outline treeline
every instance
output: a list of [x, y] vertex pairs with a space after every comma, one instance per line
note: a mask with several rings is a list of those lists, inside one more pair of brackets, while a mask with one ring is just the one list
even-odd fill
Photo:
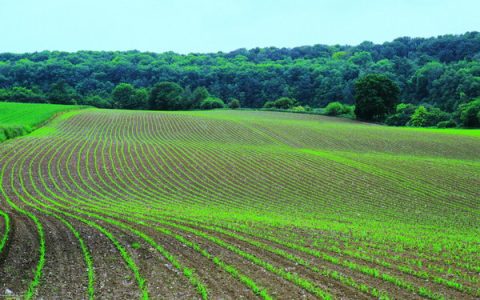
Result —
[[400, 38], [383, 44], [363, 43], [357, 46], [325, 45], [306, 46], [289, 49], [283, 48], [269, 48], [241, 49], [227, 53], [195, 54], [182, 55], [169, 52], [160, 54], [134, 51], [116, 52], [81, 51], [73, 53], [48, 51], [24, 54], [0, 53], [0, 100], [8, 101], [41, 102], [95, 105], [101, 107], [114, 107], [119, 104], [113, 99], [114, 89], [122, 83], [130, 84], [137, 92], [140, 98], [150, 97], [150, 92], [156, 84], [163, 82], [174, 82], [184, 89], [182, 99], [190, 102], [192, 93], [198, 88], [206, 88], [213, 97], [228, 102], [235, 97], [242, 107], [259, 108], [267, 101], [273, 101], [282, 97], [296, 99], [302, 106], [323, 107], [329, 103], [337, 101], [347, 104], [354, 104], [354, 84], [357, 79], [367, 74], [376, 73], [384, 74], [400, 87], [399, 101], [416, 105], [431, 105], [450, 113], [456, 111], [460, 105], [480, 96], [480, 32], [470, 32], [462, 35], [447, 35], [434, 38]]

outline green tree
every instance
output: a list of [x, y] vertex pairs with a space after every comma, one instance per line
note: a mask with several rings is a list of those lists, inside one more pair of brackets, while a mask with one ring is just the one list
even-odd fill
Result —
[[263, 108], [270, 109], [274, 107], [273, 104], [275, 102], [271, 101], [266, 101], [263, 106]]
[[6, 92], [7, 99], [6, 100], [14, 102], [39, 103], [45, 103], [46, 101], [45, 96], [39, 93], [23, 87], [14, 87], [7, 93]]
[[206, 87], [201, 86], [196, 88], [195, 89], [192, 94], [192, 107], [198, 107], [203, 100], [207, 99], [210, 95]]
[[279, 109], [290, 109], [294, 107], [298, 103], [295, 99], [287, 97], [281, 97], [273, 102], [273, 107]]
[[480, 98], [477, 99], [472, 101], [468, 103], [460, 105], [458, 110], [460, 114], [460, 119], [462, 123], [463, 126], [469, 128], [476, 128], [480, 127]]
[[115, 87], [112, 92], [112, 98], [114, 105], [115, 108], [127, 109], [136, 106], [133, 102], [133, 96], [135, 91], [134, 87], [130, 84], [126, 83], [121, 83]]
[[400, 92], [399, 87], [390, 79], [384, 75], [378, 74], [370, 74], [358, 79], [355, 83], [355, 99], [356, 103], [355, 110], [355, 114], [359, 120], [370, 121], [383, 121], [387, 115], [393, 112]]
[[228, 105], [230, 109], [237, 109], [241, 107], [240, 102], [239, 100], [234, 98], [233, 100], [232, 98]]
[[8, 101], [10, 98], [10, 91], [6, 89], [0, 89], [0, 101]]
[[418, 127], [424, 127], [427, 125], [428, 117], [428, 113], [427, 109], [423, 106], [419, 106], [415, 111], [411, 117], [410, 121], [407, 123], [411, 126]]
[[134, 104], [135, 102], [137, 106], [136, 109], [146, 109], [148, 105], [147, 106], [149, 95], [149, 93], [147, 89], [145, 88], [138, 88], [140, 89], [136, 89], [134, 94], [133, 97]]
[[116, 86], [112, 92], [112, 98], [113, 104], [115, 108], [126, 109], [143, 109], [146, 107], [146, 103], [148, 98], [148, 92], [144, 89], [135, 89], [131, 84], [125, 83], [121, 83]]
[[451, 116], [447, 113], [444, 112], [439, 109], [434, 107], [428, 106], [427, 107], [422, 105], [418, 107], [412, 115], [407, 125], [417, 127], [430, 127], [437, 126], [437, 124], [441, 122], [450, 120]]
[[354, 54], [349, 58], [349, 61], [357, 65], [365, 66], [369, 64], [373, 61], [371, 53], [365, 51], [361, 51]]
[[202, 109], [209, 109], [224, 108], [225, 106], [225, 105], [224, 101], [218, 98], [214, 97], [208, 97], [201, 102], [200, 107]]
[[417, 108], [417, 106], [409, 103], [401, 103], [396, 106], [396, 110], [395, 113], [388, 116], [386, 120], [385, 121], [386, 124], [392, 126], [404, 126], [410, 121], [411, 117], [414, 113]]
[[149, 108], [153, 110], [176, 110], [180, 109], [185, 108], [185, 105], [181, 103], [182, 97], [181, 97], [184, 91], [181, 86], [173, 82], [160, 82], [155, 85], [152, 89], [149, 96]]
[[101, 96], [97, 95], [90, 95], [85, 97], [77, 104], [93, 106], [100, 108], [112, 108], [113, 106], [111, 99], [103, 98]]
[[78, 97], [77, 93], [76, 92], [70, 85], [63, 81], [61, 81], [52, 85], [49, 92], [48, 101], [53, 104], [75, 104]]

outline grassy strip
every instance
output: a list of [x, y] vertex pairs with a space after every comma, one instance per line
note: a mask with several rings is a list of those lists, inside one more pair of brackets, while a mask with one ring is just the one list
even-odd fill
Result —
[[56, 105], [44, 104], [36, 104], [16, 103], [2, 102], [0, 105], [0, 142], [11, 139], [31, 133], [59, 115], [68, 112], [86, 108], [87, 106]]

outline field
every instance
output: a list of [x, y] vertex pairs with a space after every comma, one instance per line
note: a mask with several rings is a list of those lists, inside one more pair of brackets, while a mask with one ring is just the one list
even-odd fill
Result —
[[118, 299], [255, 299], [478, 299], [480, 295], [480, 136], [477, 131], [394, 128], [314, 115], [250, 111], [146, 112], [85, 109], [65, 113], [30, 135], [0, 143], [0, 293], [26, 298], [61, 299], [97, 298]]
[[0, 102], [0, 143], [2, 141], [29, 133], [36, 128], [55, 116], [55, 115], [65, 111], [83, 108], [80, 106], [56, 105], [31, 104]]

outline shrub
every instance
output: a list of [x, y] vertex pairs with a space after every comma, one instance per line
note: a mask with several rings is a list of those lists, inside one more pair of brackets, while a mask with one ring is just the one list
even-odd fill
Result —
[[352, 106], [340, 103], [341, 102], [330, 102], [325, 108], [324, 112], [326, 115], [333, 116], [349, 115], [353, 115], [354, 108]]
[[293, 112], [304, 112], [307, 110], [302, 106], [296, 106], [291, 109]]
[[240, 108], [240, 101], [237, 99], [232, 99], [229, 104], [228, 107], [231, 109], [236, 109]]
[[290, 109], [294, 107], [297, 103], [297, 102], [295, 99], [286, 97], [281, 97], [273, 102], [273, 107], [279, 109]]
[[84, 98], [79, 101], [79, 104], [84, 105], [94, 106], [100, 108], [112, 108], [113, 105], [111, 100], [110, 99], [102, 98], [101, 96], [97, 95], [91, 95]]
[[203, 101], [209, 97], [210, 97], [210, 94], [207, 88], [203, 86], [199, 86], [201, 87], [198, 87], [192, 92], [188, 95], [189, 91], [188, 87], [185, 91], [185, 95], [186, 94], [184, 97], [186, 100], [189, 99], [189, 104], [190, 108], [198, 108], [202, 102]]
[[13, 87], [10, 91], [6, 90], [0, 93], [0, 97], [4, 100], [12, 101], [13, 102], [36, 103], [46, 103], [46, 100], [44, 95], [39, 92], [36, 92], [32, 90], [22, 87]]
[[292, 98], [285, 97], [281, 97], [274, 101], [268, 101], [264, 104], [263, 108], [267, 108], [269, 109], [273, 108], [278, 109], [291, 109], [296, 106], [298, 106], [298, 101]]
[[329, 116], [338, 116], [344, 113], [344, 106], [342, 103], [338, 102], [330, 102], [325, 108], [325, 114]]
[[269, 109], [274, 107], [273, 103], [272, 101], [268, 101], [264, 104], [263, 108], [267, 108]]
[[225, 107], [225, 103], [221, 99], [213, 97], [208, 97], [201, 102], [200, 107], [202, 109], [210, 109], [223, 108]]
[[444, 121], [448, 121], [451, 117], [448, 113], [444, 112], [437, 108], [431, 107], [419, 106], [415, 111], [411, 117], [407, 125], [417, 127], [429, 127], [436, 126], [440, 122]]
[[401, 103], [396, 106], [396, 108], [395, 113], [387, 117], [385, 121], [386, 124], [392, 126], [403, 126], [407, 125], [407, 124], [411, 118], [417, 107], [417, 106], [414, 105], [409, 103]]
[[447, 120], [449, 121], [442, 121], [437, 124], [437, 127], [440, 128], [453, 128], [457, 127], [457, 126], [456, 122], [452, 120]]
[[472, 101], [468, 103], [460, 105], [458, 109], [458, 111], [460, 115], [460, 120], [463, 126], [469, 128], [476, 128], [480, 127], [480, 98], [477, 99]]

